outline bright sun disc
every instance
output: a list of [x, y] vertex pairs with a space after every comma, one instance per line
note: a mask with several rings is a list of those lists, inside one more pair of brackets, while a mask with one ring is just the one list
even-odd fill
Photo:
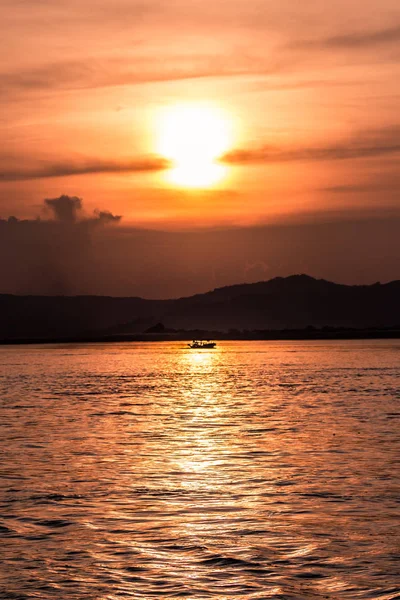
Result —
[[159, 138], [158, 145], [158, 152], [172, 162], [174, 166], [169, 173], [169, 180], [176, 185], [197, 188], [212, 186], [222, 179], [226, 171], [225, 167], [216, 161], [228, 150], [231, 144], [231, 134], [228, 120], [222, 112], [216, 108], [206, 105], [178, 105], [166, 109], [162, 112], [158, 129]]

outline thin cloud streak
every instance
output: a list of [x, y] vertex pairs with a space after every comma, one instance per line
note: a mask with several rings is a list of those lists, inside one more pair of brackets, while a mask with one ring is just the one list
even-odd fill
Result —
[[171, 167], [171, 163], [167, 160], [161, 157], [151, 157], [149, 158], [141, 158], [131, 161], [121, 162], [109, 161], [111, 162], [93, 160], [78, 164], [59, 163], [46, 165], [47, 166], [28, 169], [12, 169], [0, 170], [0, 182], [25, 181], [39, 179], [67, 177], [70, 176], [91, 175], [113, 173], [145, 173], [163, 171]]
[[394, 193], [397, 194], [400, 192], [400, 176], [390, 174], [378, 179], [367, 180], [367, 181], [360, 183], [352, 183], [340, 184], [323, 188], [320, 191], [338, 194], [371, 193], [380, 192]]
[[240, 165], [256, 163], [278, 163], [300, 161], [309, 161], [314, 162], [372, 158], [387, 155], [400, 154], [400, 126], [389, 129], [385, 129], [379, 132], [372, 132], [354, 137], [347, 142], [334, 143], [330, 145], [315, 147], [282, 148], [271, 146], [255, 149], [236, 149], [222, 156], [222, 162], [229, 164], [236, 164]]
[[89, 61], [68, 61], [47, 64], [26, 70], [22, 69], [10, 72], [0, 72], [1, 84], [0, 97], [6, 97], [13, 92], [23, 92], [97, 89], [98, 88], [139, 85], [151, 83], [162, 83], [195, 79], [218, 78], [226, 78], [253, 75], [259, 76], [275, 75], [288, 69], [292, 61], [280, 58], [275, 60], [261, 58], [256, 56], [248, 57], [242, 60], [210, 55], [198, 56], [173, 57], [170, 61], [170, 66], [161, 69], [158, 61], [134, 59], [128, 61], [124, 59], [102, 59]]
[[306, 49], [308, 48], [345, 49], [355, 49], [372, 48], [378, 46], [393, 44], [400, 42], [400, 24], [390, 27], [373, 31], [357, 32], [353, 32], [342, 35], [337, 35], [317, 40], [306, 40], [296, 42], [290, 46]]

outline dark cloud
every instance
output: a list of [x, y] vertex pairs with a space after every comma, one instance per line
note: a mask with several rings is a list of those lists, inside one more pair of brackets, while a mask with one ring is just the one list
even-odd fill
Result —
[[113, 215], [111, 212], [107, 211], [100, 211], [96, 210], [95, 212], [96, 218], [97, 221], [103, 224], [119, 223], [121, 221], [122, 217], [121, 215]]
[[345, 142], [333, 143], [317, 147], [283, 147], [269, 146], [257, 149], [237, 149], [224, 155], [222, 161], [231, 164], [272, 163], [299, 161], [330, 161], [371, 158], [400, 153], [400, 126], [396, 126], [376, 131], [365, 132], [354, 136]]
[[170, 167], [169, 161], [163, 158], [155, 156], [156, 157], [143, 157], [130, 161], [123, 161], [119, 162], [113, 161], [89, 160], [71, 163], [66, 162], [29, 167], [5, 168], [0, 168], [0, 182], [23, 181], [38, 179], [85, 175], [89, 174], [118, 173], [152, 172], [165, 170]]
[[3, 278], [0, 287], [0, 292], [31, 294], [73, 294], [85, 290], [85, 280], [89, 284], [85, 291], [95, 290], [96, 277], [101, 278], [101, 263], [96, 255], [93, 244], [96, 236], [104, 236], [110, 225], [120, 222], [121, 216], [114, 215], [108, 211], [96, 211], [92, 217], [84, 214], [82, 200], [75, 196], [60, 195], [61, 197], [43, 200], [46, 209], [51, 211], [53, 219], [45, 219], [19, 220], [12, 216], [5, 220], [0, 218], [0, 279]]
[[[122, 220], [122, 215], [115, 215], [107, 210], [103, 211], [97, 210], [94, 211], [94, 217], [82, 216], [83, 200], [75, 196], [61, 195], [60, 197], [44, 200], [45, 206], [51, 209], [56, 220], [60, 222], [69, 224], [79, 222], [85, 224], [89, 224], [96, 223], [105, 225], [114, 223], [118, 223]], [[16, 217], [11, 217], [7, 220], [14, 219]], [[33, 222], [38, 223], [37, 219]]]
[[76, 197], [72, 197], [65, 195], [52, 199], [45, 199], [45, 205], [51, 208], [54, 213], [56, 219], [62, 222], [71, 223], [77, 220], [78, 213], [82, 207], [82, 202], [80, 198]]
[[85, 216], [82, 207], [74, 218], [34, 219], [30, 220], [0, 219], [0, 293], [135, 296], [162, 298], [185, 296], [222, 286], [305, 272], [311, 275], [345, 283], [372, 283], [377, 280], [386, 281], [399, 278], [400, 250], [400, 218], [398, 209], [391, 214], [382, 210], [371, 213], [361, 221], [356, 215], [343, 222], [343, 216], [322, 215], [319, 221], [311, 215], [307, 222], [242, 228], [217, 228], [173, 232], [145, 230], [119, 224], [119, 218], [106, 211], [98, 211], [94, 216]]

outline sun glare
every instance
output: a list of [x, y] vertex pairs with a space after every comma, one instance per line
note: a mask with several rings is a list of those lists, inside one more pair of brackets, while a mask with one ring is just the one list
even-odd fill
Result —
[[161, 112], [158, 128], [158, 152], [171, 161], [174, 166], [168, 173], [168, 178], [171, 183], [185, 187], [199, 188], [212, 186], [218, 183], [224, 176], [227, 168], [218, 163], [218, 159], [228, 150], [231, 144], [231, 137], [230, 124], [226, 115], [220, 110], [212, 106], [200, 104], [189, 104], [170, 107]]

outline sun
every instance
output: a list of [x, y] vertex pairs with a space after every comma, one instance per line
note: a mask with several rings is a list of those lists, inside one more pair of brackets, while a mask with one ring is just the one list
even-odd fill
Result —
[[203, 188], [210, 187], [218, 183], [225, 176], [226, 168], [217, 161], [231, 146], [231, 128], [228, 116], [219, 108], [206, 104], [182, 104], [169, 107], [161, 111], [157, 128], [158, 132], [158, 153], [171, 161], [173, 167], [168, 173], [168, 179], [172, 184], [192, 188]]

